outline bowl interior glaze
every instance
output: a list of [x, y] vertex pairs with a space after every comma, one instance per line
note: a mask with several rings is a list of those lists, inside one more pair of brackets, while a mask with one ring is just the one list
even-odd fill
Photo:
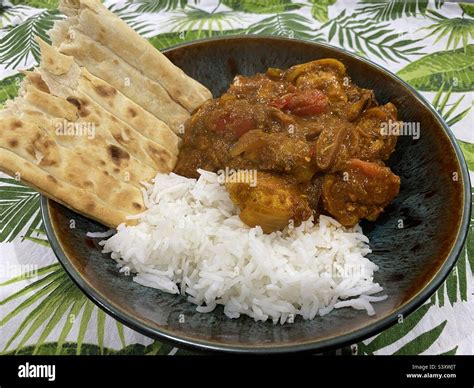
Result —
[[[138, 285], [129, 277], [119, 274], [114, 261], [101, 252], [96, 240], [86, 237], [86, 232], [106, 231], [105, 227], [91, 221], [52, 201], [43, 198], [42, 205], [49, 239], [61, 263], [80, 288], [102, 308], [127, 325], [149, 336], [162, 340], [170, 340], [181, 346], [210, 350], [247, 352], [319, 351], [355, 342], [372, 335], [396, 322], [400, 314], [406, 315], [425, 301], [438, 287], [454, 265], [466, 235], [470, 209], [469, 203], [470, 185], [465, 163], [451, 133], [429, 104], [399, 79], [378, 66], [344, 51], [322, 44], [268, 37], [230, 37], [189, 43], [167, 50], [166, 55], [189, 75], [203, 83], [217, 96], [226, 90], [236, 74], [252, 75], [271, 66], [284, 68], [318, 58], [333, 57], [343, 62], [356, 85], [375, 90], [379, 103], [395, 102], [402, 121], [420, 123], [421, 135], [418, 140], [405, 136], [401, 137], [389, 165], [401, 178], [400, 194], [375, 223], [363, 223], [363, 228], [370, 240], [373, 253], [368, 257], [380, 267], [375, 277], [389, 296], [387, 300], [375, 304], [376, 315], [370, 317], [363, 311], [341, 309], [308, 322], [298, 318], [293, 324], [280, 325], [258, 322], [246, 317], [232, 320], [225, 317], [220, 307], [210, 314], [200, 314], [183, 298]], [[69, 229], [71, 218], [77, 223], [75, 229]]]

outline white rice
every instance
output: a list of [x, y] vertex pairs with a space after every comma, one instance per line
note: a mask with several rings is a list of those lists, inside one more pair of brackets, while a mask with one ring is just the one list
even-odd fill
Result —
[[110, 229], [105, 232], [90, 232], [86, 233], [87, 238], [88, 237], [95, 238], [107, 238], [115, 234], [115, 230], [114, 229]]
[[373, 281], [373, 273], [379, 268], [365, 257], [370, 251], [369, 242], [359, 226], [347, 229], [330, 217], [321, 216], [316, 224], [310, 219], [298, 227], [265, 235], [260, 227], [250, 228], [238, 218], [238, 209], [231, 201], [225, 188], [219, 184], [216, 174], [200, 170], [201, 176], [197, 181], [174, 174], [158, 174], [152, 184], [146, 184], [145, 202], [148, 209], [138, 217], [138, 226], [120, 225], [115, 235], [100, 243], [121, 268], [121, 272], [130, 272], [134, 274], [133, 280], [142, 285], [155, 288], [169, 293], [186, 295], [189, 301], [196, 304], [199, 312], [210, 312], [218, 305], [223, 305], [225, 314], [230, 318], [238, 318], [242, 313], [260, 321], [271, 320], [275, 323], [293, 322], [298, 314], [307, 319], [327, 314], [335, 308], [349, 307], [365, 310], [371, 315], [375, 313], [371, 303], [386, 299], [386, 295], [372, 296], [384, 289]]

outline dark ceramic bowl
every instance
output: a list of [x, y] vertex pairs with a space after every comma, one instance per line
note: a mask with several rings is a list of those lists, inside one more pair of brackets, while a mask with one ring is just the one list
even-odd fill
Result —
[[[400, 315], [405, 316], [422, 304], [441, 284], [455, 264], [466, 237], [470, 215], [470, 183], [465, 161], [450, 130], [428, 102], [408, 85], [381, 67], [363, 58], [324, 44], [268, 37], [227, 37], [184, 44], [166, 51], [166, 55], [189, 75], [203, 83], [218, 97], [226, 89], [236, 74], [252, 75], [272, 67], [286, 68], [292, 65], [324, 57], [337, 58], [347, 66], [348, 72], [357, 85], [374, 90], [380, 103], [393, 101], [399, 109], [399, 117], [406, 122], [420, 122], [421, 136], [418, 141], [402, 135], [389, 165], [401, 178], [400, 194], [376, 222], [363, 224], [364, 231], [370, 239], [373, 252], [369, 258], [380, 267], [375, 277], [389, 295], [388, 299], [375, 305], [376, 315], [370, 317], [363, 311], [340, 309], [311, 321], [297, 320], [292, 324], [255, 323], [251, 318], [227, 319], [220, 308], [209, 314], [196, 313], [194, 306], [184, 298], [141, 286], [118, 272], [114, 261], [102, 252], [96, 241], [85, 236], [88, 231], [105, 231], [106, 228], [49, 200], [42, 198], [42, 209], [48, 236], [57, 257], [73, 280], [94, 302], [115, 318], [132, 328], [150, 337], [171, 342], [179, 346], [239, 353], [252, 352], [256, 353], [302, 351], [320, 351], [356, 342], [373, 335], [395, 323]], [[69, 229], [69, 219], [76, 219], [76, 229]], [[398, 228], [399, 220], [403, 220], [404, 228]]]

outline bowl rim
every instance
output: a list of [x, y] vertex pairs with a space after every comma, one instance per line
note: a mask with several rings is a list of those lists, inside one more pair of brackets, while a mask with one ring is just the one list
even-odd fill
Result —
[[90, 285], [75, 268], [69, 260], [56, 236], [54, 226], [50, 212], [49, 199], [42, 195], [40, 204], [47, 237], [56, 256], [68, 275], [81, 290], [90, 299], [99, 307], [118, 321], [146, 336], [184, 348], [203, 351], [217, 351], [238, 354], [256, 353], [267, 354], [271, 353], [308, 352], [312, 351], [322, 352], [355, 343], [368, 338], [388, 328], [397, 322], [399, 315], [406, 317], [424, 303], [439, 287], [454, 267], [466, 241], [471, 213], [471, 188], [469, 171], [463, 154], [452, 131], [430, 102], [411, 86], [396, 75], [373, 61], [341, 48], [325, 43], [268, 35], [230, 35], [199, 39], [170, 46], [161, 52], [166, 53], [175, 49], [202, 44], [215, 41], [238, 40], [244, 40], [263, 41], [267, 40], [295, 42], [327, 48], [337, 53], [349, 56], [375, 68], [403, 86], [423, 105], [431, 112], [445, 132], [454, 150], [461, 173], [463, 184], [463, 199], [461, 221], [453, 244], [444, 262], [432, 276], [425, 286], [409, 299], [389, 313], [374, 322], [345, 334], [314, 341], [309, 340], [298, 344], [280, 345], [273, 343], [253, 346], [226, 344], [209, 340], [197, 339], [174, 333], [170, 330], [151, 328], [146, 322], [128, 314], [117, 305], [109, 301]]

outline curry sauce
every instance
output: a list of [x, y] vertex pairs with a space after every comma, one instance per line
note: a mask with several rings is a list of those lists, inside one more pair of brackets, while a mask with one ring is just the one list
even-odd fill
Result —
[[251, 185], [247, 182], [232, 181], [225, 183], [231, 199], [241, 209], [240, 218], [250, 226], [260, 225], [266, 233], [284, 228], [291, 221], [296, 227], [312, 215], [329, 214], [345, 226], [353, 226], [362, 219], [375, 220], [398, 193], [401, 180], [384, 164], [395, 149], [397, 138], [396, 131], [384, 132], [384, 124], [399, 125], [396, 106], [391, 103], [379, 105], [372, 90], [360, 88], [351, 81], [343, 64], [335, 59], [322, 59], [291, 67], [286, 70], [269, 68], [266, 73], [253, 76], [237, 76], [227, 91], [220, 98], [209, 100], [199, 107], [186, 123], [182, 146], [175, 172], [186, 177], [198, 177], [197, 168], [215, 172], [225, 170], [257, 170], [257, 185]]

